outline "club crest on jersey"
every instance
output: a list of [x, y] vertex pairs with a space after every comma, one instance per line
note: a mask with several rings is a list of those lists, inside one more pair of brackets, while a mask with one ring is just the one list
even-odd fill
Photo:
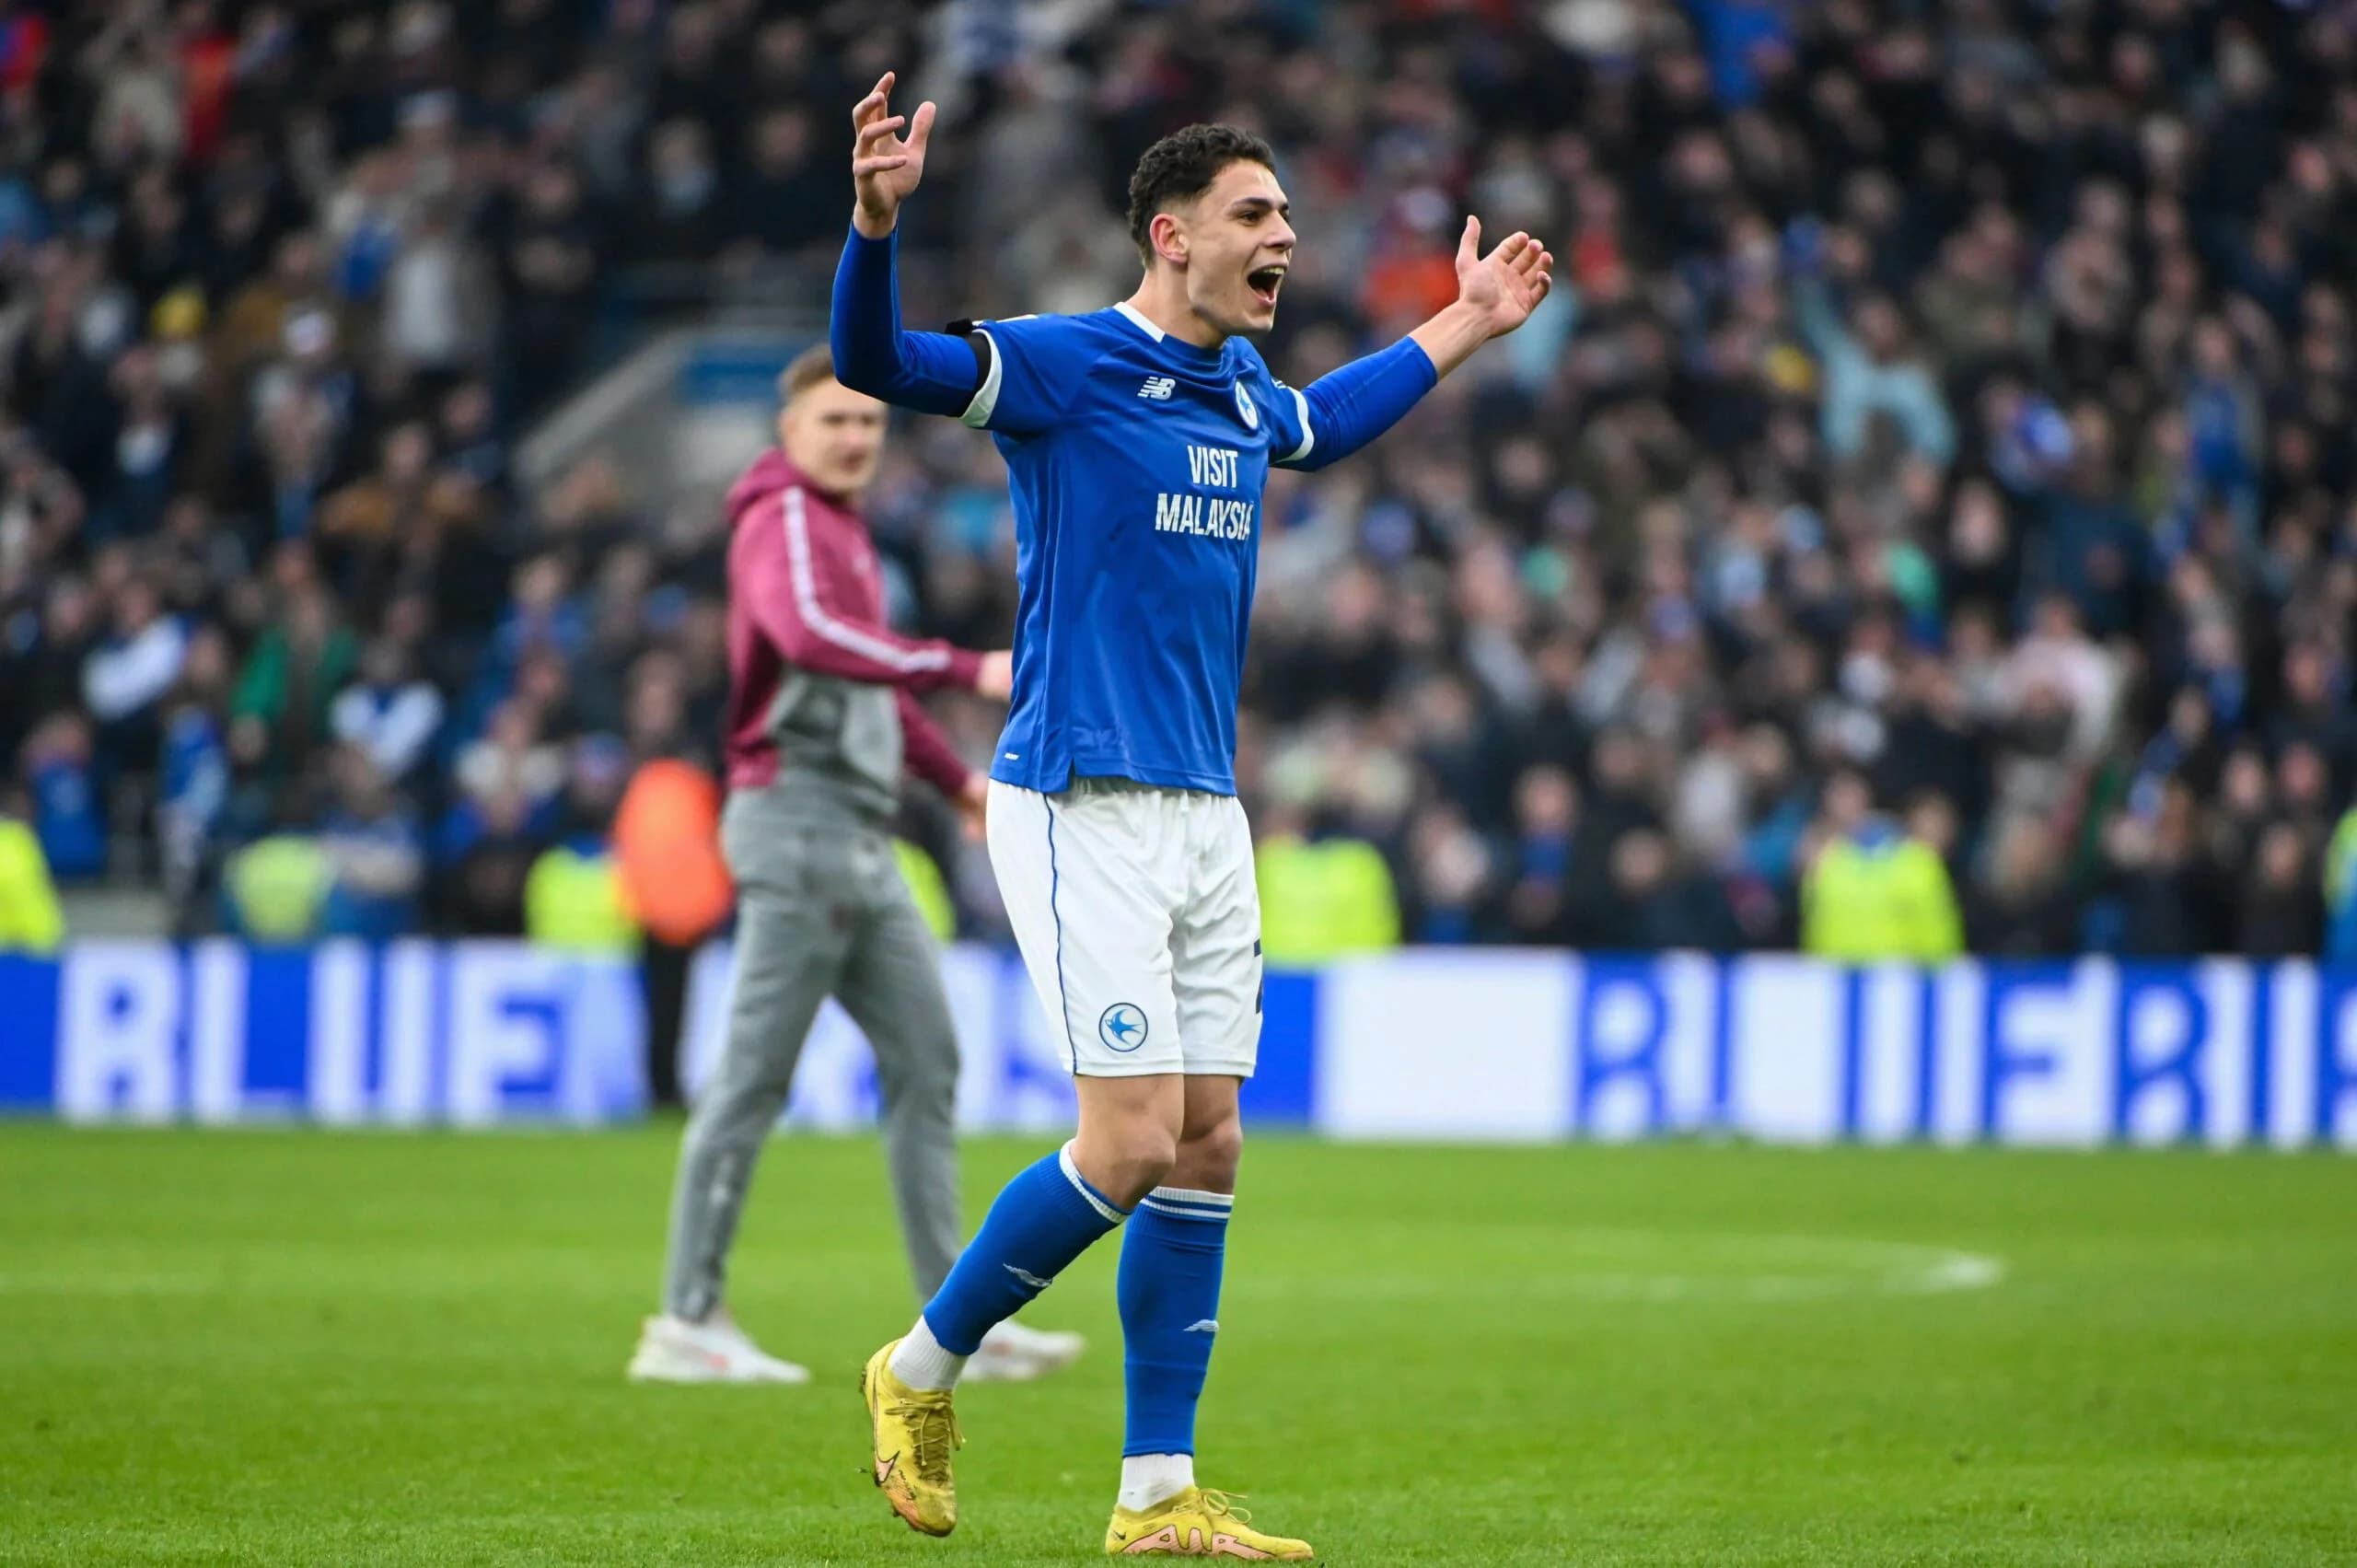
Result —
[[1247, 428], [1257, 430], [1260, 420], [1257, 407], [1251, 398], [1244, 382], [1239, 379], [1235, 383], [1234, 389], [1237, 410]]

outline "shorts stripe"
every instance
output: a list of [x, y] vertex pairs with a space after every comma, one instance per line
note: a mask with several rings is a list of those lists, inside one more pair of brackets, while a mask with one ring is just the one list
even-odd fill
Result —
[[1051, 865], [1051, 913], [1054, 922], [1060, 1010], [1062, 1011], [1073, 1072], [1077, 1074], [1078, 1068], [1076, 1045], [1072, 1034], [1068, 996], [1065, 989], [1061, 917], [1056, 906], [1056, 900], [1060, 880], [1055, 854], [1054, 815], [1051, 800], [1043, 794], [1039, 796], [1048, 818], [1047, 842]]

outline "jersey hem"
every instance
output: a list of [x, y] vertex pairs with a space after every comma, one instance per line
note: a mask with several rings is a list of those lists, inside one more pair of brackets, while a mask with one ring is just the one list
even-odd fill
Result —
[[994, 781], [1044, 795], [1062, 795], [1076, 778], [1121, 778], [1154, 787], [1188, 790], [1227, 796], [1237, 795], [1232, 772], [1213, 773], [1138, 764], [1123, 759], [1075, 757], [1066, 769], [1053, 774], [1010, 765], [1002, 761], [992, 768], [990, 777]]
[[1249, 1081], [1257, 1072], [1257, 1061], [1241, 1059], [1182, 1059], [1175, 1064], [1166, 1058], [1144, 1061], [1088, 1061], [1073, 1069], [1070, 1074], [1076, 1078], [1123, 1078], [1167, 1075], [1196, 1076], [1230, 1076]]

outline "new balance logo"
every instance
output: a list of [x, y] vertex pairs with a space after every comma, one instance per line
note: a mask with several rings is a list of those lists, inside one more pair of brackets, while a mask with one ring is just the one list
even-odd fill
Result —
[[1009, 1262], [1002, 1266], [1020, 1282], [1035, 1291], [1042, 1291], [1047, 1288], [1051, 1282]]
[[1185, 1331], [1191, 1333], [1216, 1333], [1219, 1327], [1216, 1319], [1200, 1319], [1190, 1325]]
[[1137, 394], [1139, 398], [1151, 401], [1169, 401], [1175, 389], [1175, 377], [1147, 377]]

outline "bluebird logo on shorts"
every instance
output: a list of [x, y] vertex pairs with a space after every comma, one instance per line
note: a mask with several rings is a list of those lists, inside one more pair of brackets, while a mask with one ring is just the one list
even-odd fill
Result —
[[1145, 1041], [1148, 1030], [1147, 1020], [1141, 1008], [1132, 1004], [1118, 1003], [1108, 1008], [1100, 1017], [1098, 1028], [1101, 1040], [1112, 1051], [1126, 1052], [1135, 1051]]

